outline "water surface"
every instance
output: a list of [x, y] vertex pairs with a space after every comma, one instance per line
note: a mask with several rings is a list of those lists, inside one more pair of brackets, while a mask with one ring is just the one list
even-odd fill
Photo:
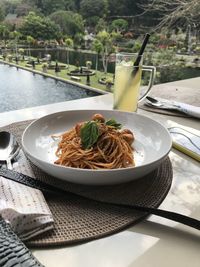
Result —
[[14, 67], [11, 67], [7, 65], [0, 64], [0, 112], [4, 112], [43, 105], [77, 99], [96, 96], [100, 94], [77, 86], [76, 86], [49, 78], [44, 77], [41, 75], [37, 74]]

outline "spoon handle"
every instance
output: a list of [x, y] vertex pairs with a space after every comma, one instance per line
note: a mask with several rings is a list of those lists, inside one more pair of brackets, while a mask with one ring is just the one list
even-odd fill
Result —
[[11, 160], [9, 157], [6, 161], [7, 167], [10, 171], [11, 170], [13, 169], [12, 165]]

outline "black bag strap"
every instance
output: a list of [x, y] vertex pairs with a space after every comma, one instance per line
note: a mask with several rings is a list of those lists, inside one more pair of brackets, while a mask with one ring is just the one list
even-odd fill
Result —
[[9, 223], [7, 223], [1, 216], [0, 219], [0, 266], [3, 267], [44, 267], [32, 254], [31, 252], [19, 238], [13, 231]]
[[[30, 187], [41, 190], [43, 192], [47, 192], [67, 195], [71, 194], [70, 195], [82, 198], [87, 198], [73, 193], [69, 192], [56, 187], [45, 183], [39, 180], [37, 180], [29, 176], [10, 170], [1, 167], [0, 171], [0, 175], [4, 177], [23, 184]], [[137, 210], [142, 212], [146, 212], [147, 214], [151, 214], [166, 218], [183, 224], [189, 226], [198, 230], [200, 230], [200, 221], [194, 218], [189, 217], [178, 213], [173, 212], [160, 209], [137, 205], [132, 205], [120, 204], [101, 202], [104, 204], [109, 205], [113, 205]], [[89, 199], [92, 201], [98, 202], [95, 200]]]

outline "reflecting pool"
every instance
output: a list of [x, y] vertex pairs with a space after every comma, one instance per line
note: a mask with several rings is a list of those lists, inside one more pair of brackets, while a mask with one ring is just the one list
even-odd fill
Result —
[[82, 98], [91, 97], [99, 95], [99, 93], [88, 90], [71, 84], [44, 77], [41, 75], [37, 74], [14, 67], [11, 67], [7, 65], [0, 64], [0, 112], [4, 112], [14, 110], [43, 105], [78, 99]]

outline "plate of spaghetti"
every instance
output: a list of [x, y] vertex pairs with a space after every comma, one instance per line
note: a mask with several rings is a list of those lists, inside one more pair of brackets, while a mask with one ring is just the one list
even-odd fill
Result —
[[125, 112], [114, 110], [73, 110], [71, 111], [65, 111], [48, 115], [37, 120], [30, 124], [25, 130], [22, 137], [22, 143], [23, 149], [28, 158], [37, 166], [47, 173], [56, 177], [70, 182], [91, 185], [99, 185], [114, 184], [126, 182], [140, 178], [157, 168], [169, 153], [172, 144], [170, 135], [167, 130], [159, 123], [147, 117], [135, 113]]

